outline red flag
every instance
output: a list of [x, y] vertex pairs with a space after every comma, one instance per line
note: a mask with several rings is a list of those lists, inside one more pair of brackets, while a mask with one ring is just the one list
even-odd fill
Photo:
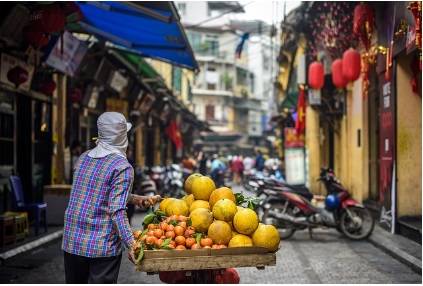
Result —
[[174, 119], [167, 127], [165, 130], [165, 134], [173, 141], [177, 149], [182, 149], [182, 141], [180, 131], [179, 133], [178, 123], [176, 119]]
[[300, 88], [299, 96], [298, 100], [297, 109], [297, 119], [295, 123], [295, 127], [297, 134], [298, 135], [299, 135], [304, 131], [305, 127], [306, 114], [305, 113], [306, 106], [305, 95], [304, 89]]

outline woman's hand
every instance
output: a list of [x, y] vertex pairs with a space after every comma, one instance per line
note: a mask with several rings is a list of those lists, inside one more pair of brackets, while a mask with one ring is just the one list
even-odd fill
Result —
[[159, 195], [157, 195], [150, 197], [135, 195], [134, 200], [134, 204], [136, 204], [142, 209], [147, 208], [154, 205], [161, 200], [161, 196]]
[[136, 259], [135, 256], [134, 250], [131, 248], [129, 249], [128, 250], [128, 257], [131, 262], [135, 264]]

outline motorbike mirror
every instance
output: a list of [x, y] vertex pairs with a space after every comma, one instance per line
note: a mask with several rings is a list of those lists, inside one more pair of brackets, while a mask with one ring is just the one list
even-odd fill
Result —
[[250, 186], [254, 187], [258, 187], [259, 185], [255, 182], [250, 181], [249, 184]]

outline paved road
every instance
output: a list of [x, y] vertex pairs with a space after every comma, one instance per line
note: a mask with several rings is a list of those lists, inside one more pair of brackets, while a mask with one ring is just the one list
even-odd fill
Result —
[[[253, 268], [237, 268], [242, 284], [249, 284], [397, 284], [422, 284], [422, 277], [414, 272], [409, 268], [366, 241], [351, 241], [345, 238], [335, 230], [329, 229], [314, 230], [314, 236], [311, 240], [307, 231], [298, 232], [291, 238], [281, 242], [281, 248], [277, 253], [277, 265], [260, 270]], [[64, 270], [62, 253], [60, 249], [60, 241], [43, 249], [39, 250], [16, 261], [12, 264], [0, 268], [0, 283], [7, 283], [30, 284], [53, 283], [61, 284], [65, 283], [64, 276]], [[154, 284], [161, 283], [157, 275], [148, 275], [144, 273], [135, 271], [134, 267], [127, 258], [125, 253], [122, 263], [118, 284], [136, 283], [141, 284]], [[139, 229], [142, 224], [140, 213], [138, 211], [132, 224], [134, 229]], [[238, 188], [234, 188], [234, 192], [239, 192]]]

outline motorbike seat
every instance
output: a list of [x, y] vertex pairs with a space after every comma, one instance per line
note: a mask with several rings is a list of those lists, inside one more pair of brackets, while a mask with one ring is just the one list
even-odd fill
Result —
[[286, 184], [284, 185], [282, 184], [278, 186], [274, 185], [274, 187], [277, 191], [278, 187], [283, 191], [297, 194], [305, 198], [310, 201], [312, 200], [314, 195], [309, 191], [309, 189], [304, 186], [300, 185], [290, 185]]

